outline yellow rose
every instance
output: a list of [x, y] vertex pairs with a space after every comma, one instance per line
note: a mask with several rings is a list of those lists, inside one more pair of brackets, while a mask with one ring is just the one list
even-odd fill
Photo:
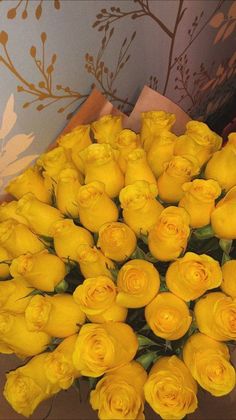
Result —
[[17, 207], [18, 202], [14, 200], [13, 201], [1, 203], [0, 208], [0, 222], [9, 219], [13, 219], [20, 223], [24, 224], [28, 226], [28, 223], [26, 219], [22, 216], [21, 216], [16, 213]]
[[48, 252], [47, 250], [39, 253], [31, 254], [30, 253], [22, 255], [13, 260], [10, 267], [10, 272], [13, 277], [19, 276], [23, 276], [32, 287], [48, 292], [52, 292], [55, 288], [55, 286], [63, 280], [66, 274], [66, 268], [64, 262], [57, 256]]
[[134, 131], [127, 129], [123, 129], [118, 135], [115, 139], [114, 143], [111, 145], [115, 148], [119, 150], [119, 152], [118, 163], [121, 169], [124, 174], [126, 172], [127, 164], [127, 157], [129, 153], [140, 146], [139, 137]]
[[213, 179], [217, 181], [223, 190], [227, 191], [236, 185], [236, 133], [231, 133], [228, 138], [228, 141], [224, 147], [220, 150], [214, 153], [212, 157], [207, 164], [205, 171], [205, 177], [208, 179]]
[[75, 345], [77, 338], [76, 334], [68, 337], [63, 340], [53, 352], [48, 352], [44, 362], [44, 367], [45, 373], [47, 378], [50, 383], [58, 386], [62, 389], [68, 389], [73, 383], [74, 379], [80, 376], [80, 372], [74, 367], [72, 357]]
[[36, 198], [46, 203], [51, 203], [51, 195], [45, 185], [44, 179], [36, 168], [28, 168], [20, 175], [15, 178], [10, 182], [6, 188], [7, 192], [16, 198], [19, 199], [24, 195], [30, 192], [34, 194]]
[[153, 184], [157, 183], [154, 175], [150, 167], [147, 162], [146, 153], [143, 149], [139, 148], [137, 148], [128, 154], [127, 159], [127, 166], [125, 176], [125, 185], [133, 184], [136, 181], [145, 181], [149, 183]]
[[14, 352], [14, 350], [9, 346], [0, 340], [0, 354], [13, 354]]
[[54, 241], [54, 247], [57, 254], [60, 258], [68, 259], [77, 260], [77, 249], [79, 245], [83, 244], [87, 244], [93, 246], [94, 242], [92, 234], [86, 229], [82, 227], [78, 226], [74, 224], [73, 220], [69, 219], [63, 219], [54, 223], [51, 227], [50, 236], [52, 236]]
[[188, 213], [184, 209], [172, 206], [169, 206], [162, 211], [157, 222], [155, 226], [150, 230], [148, 238], [148, 246], [150, 251], [154, 257], [161, 261], [170, 261], [179, 257], [181, 253], [185, 251], [190, 231], [189, 224], [189, 217]]
[[[88, 278], [80, 285], [76, 288], [73, 294], [74, 299], [82, 311], [86, 314], [87, 318], [93, 322], [106, 322], [107, 318], [110, 317], [110, 320], [120, 322], [125, 320], [128, 311], [124, 308], [119, 308], [115, 301], [117, 293], [117, 289], [113, 281], [109, 277], [103, 276], [98, 276], [94, 278]], [[105, 319], [103, 316], [105, 313]]]
[[25, 311], [25, 316], [27, 327], [30, 331], [43, 331], [54, 337], [58, 337], [65, 338], [78, 332], [81, 326], [85, 321], [85, 316], [79, 307], [75, 302], [72, 295], [62, 293], [64, 294], [57, 294], [52, 296], [46, 295], [36, 295], [32, 297]]
[[18, 202], [16, 212], [21, 215], [25, 217], [28, 223], [30, 228], [36, 233], [40, 235], [50, 236], [50, 228], [53, 223], [58, 220], [63, 218], [63, 214], [57, 209], [49, 205], [42, 202], [35, 197], [32, 193], [28, 193], [21, 198]]
[[105, 186], [105, 190], [108, 195], [112, 198], [117, 196], [124, 185], [124, 176], [117, 162], [119, 152], [111, 147], [110, 144], [104, 144], [92, 144], [85, 149], [80, 152], [80, 156], [83, 162], [85, 171], [85, 184], [95, 181], [101, 181]]
[[218, 183], [213, 180], [196, 179], [191, 182], [184, 183], [182, 186], [182, 190], [184, 191], [184, 195], [180, 200], [178, 206], [184, 208], [189, 213], [190, 217], [190, 226], [194, 228], [198, 228], [210, 224], [210, 218], [211, 214], [215, 207], [215, 199], [219, 197], [221, 193], [221, 189]]
[[43, 170], [43, 174], [46, 173], [48, 177], [50, 177], [52, 180], [57, 181], [58, 175], [62, 169], [70, 168], [74, 166], [67, 158], [66, 153], [63, 147], [59, 146], [41, 155], [36, 162], [37, 166], [42, 170]]
[[150, 372], [147, 381], [144, 386], [144, 391], [146, 400], [155, 412], [160, 415], [162, 419], [169, 420], [179, 420], [184, 418], [188, 414], [194, 412], [197, 408], [198, 403], [196, 393], [197, 395], [197, 384], [190, 372], [183, 362], [177, 356], [172, 356], [168, 357], [162, 357], [155, 363]]
[[83, 283], [76, 288], [73, 294], [73, 298], [82, 311], [87, 315], [95, 315], [100, 313], [104, 311], [110, 307], [115, 301], [116, 296], [117, 292], [116, 287], [113, 281], [109, 277], [103, 276], [97, 276], [99, 277], [89, 278], [85, 279]]
[[0, 283], [0, 310], [7, 311], [14, 313], [24, 313], [25, 310], [31, 298], [30, 293], [34, 290], [30, 284], [22, 277], [18, 276], [18, 277], [3, 282], [2, 280]]
[[118, 210], [115, 204], [107, 194], [105, 191], [105, 185], [101, 182], [95, 181], [81, 187], [78, 192], [77, 196], [77, 200], [79, 212], [80, 220], [84, 227], [88, 229], [93, 232], [97, 232], [104, 223], [116, 221], [118, 218]]
[[195, 300], [207, 291], [220, 286], [222, 279], [222, 274], [219, 262], [215, 260], [211, 257], [205, 254], [199, 255], [188, 251], [184, 256], [171, 264], [169, 266], [166, 273], [166, 283], [169, 290], [176, 295], [185, 301]]
[[92, 123], [91, 126], [92, 131], [95, 139], [98, 143], [108, 143], [113, 144], [116, 138], [122, 130], [122, 116], [118, 115], [117, 116], [113, 115], [105, 115], [100, 118]]
[[155, 141], [153, 141], [151, 146], [147, 154], [147, 161], [153, 172], [157, 179], [163, 172], [164, 170], [164, 164], [172, 159], [174, 154], [174, 147], [177, 137], [177, 136], [169, 131], [163, 130], [155, 137]]
[[28, 252], [34, 253], [39, 252], [45, 248], [44, 244], [38, 238], [34, 233], [30, 231], [28, 227], [22, 224], [18, 223], [12, 219], [7, 220], [0, 223], [0, 244], [10, 253], [15, 257]]
[[160, 279], [159, 274], [153, 264], [147, 261], [139, 259], [134, 259], [124, 264], [120, 270], [119, 270], [117, 282], [118, 294], [116, 300], [119, 305], [129, 308], [139, 308], [145, 306], [152, 301], [152, 300], [157, 294], [159, 290], [160, 284]]
[[73, 161], [76, 165], [76, 159], [75, 157], [75, 162], [73, 158], [82, 150], [88, 146], [92, 143], [90, 136], [90, 125], [88, 124], [86, 125], [80, 125], [76, 126], [73, 130], [67, 133], [60, 136], [57, 142], [59, 146], [63, 148], [68, 159]]
[[109, 371], [113, 370], [126, 364], [134, 358], [138, 348], [138, 341], [136, 335], [130, 326], [124, 323], [118, 322], [108, 322], [103, 324], [86, 324], [82, 326], [78, 336], [73, 355], [73, 361], [76, 368], [81, 371], [82, 375], [94, 377], [98, 377]]
[[106, 276], [112, 278], [112, 275], [110, 270], [115, 268], [114, 263], [109, 258], [105, 257], [101, 251], [95, 247], [91, 247], [90, 245], [86, 244], [80, 244], [77, 249], [77, 261], [79, 264], [81, 273], [85, 278], [92, 277], [96, 277], [101, 275]]
[[202, 297], [195, 305], [194, 311], [198, 327], [201, 332], [216, 340], [220, 341], [235, 340], [236, 338], [236, 299], [228, 296], [223, 293], [219, 292], [212, 292]]
[[64, 214], [69, 216], [73, 218], [79, 218], [79, 211], [77, 203], [76, 203], [78, 191], [81, 186], [79, 179], [79, 175], [77, 170], [68, 168], [61, 171], [58, 176], [58, 180], [56, 188], [56, 204], [58, 209]]
[[7, 374], [7, 380], [4, 388], [3, 395], [16, 412], [26, 417], [30, 416], [42, 401], [51, 397], [61, 389], [57, 384], [53, 384], [48, 381], [45, 371], [44, 366], [48, 353], [43, 353], [33, 358], [25, 365]]
[[222, 396], [227, 394], [234, 389], [236, 382], [236, 376], [234, 367], [229, 362], [230, 357], [228, 348], [226, 344], [216, 341], [209, 337], [201, 333], [196, 333], [190, 336], [183, 347], [183, 359], [190, 371], [192, 375], [202, 388], [209, 392], [214, 396]]
[[186, 123], [186, 130], [185, 134], [179, 137], [176, 142], [174, 150], [174, 154], [179, 155], [183, 155], [188, 154], [193, 156], [197, 158], [201, 167], [210, 157], [211, 157], [213, 153], [221, 148], [222, 142], [222, 138], [210, 129], [205, 123], [193, 120]]
[[22, 358], [35, 355], [45, 351], [46, 347], [49, 345], [51, 338], [49, 335], [44, 332], [38, 331], [29, 331], [23, 314], [15, 314], [8, 312], [0, 312], [0, 340], [4, 343], [18, 355]]
[[97, 245], [102, 251], [105, 256], [115, 261], [123, 261], [131, 256], [131, 254], [136, 250], [137, 240], [135, 234], [126, 224], [118, 222], [104, 224], [99, 230], [99, 235]]
[[189, 311], [187, 304], [183, 300], [176, 296], [172, 293], [168, 292], [164, 292], [159, 294], [146, 306], [145, 311], [145, 317], [147, 322], [149, 326], [156, 336], [169, 340], [176, 340], [184, 336], [184, 335], [188, 330], [192, 321], [192, 318]]
[[144, 149], [148, 151], [155, 140], [162, 130], [166, 131], [171, 129], [172, 125], [175, 123], [176, 119], [175, 115], [164, 111], [148, 111], [141, 113], [141, 141]]
[[222, 268], [222, 273], [223, 277], [222, 281], [221, 286], [222, 291], [228, 295], [236, 299], [236, 259], [225, 262]]
[[88, 315], [87, 318], [93, 323], [97, 323], [118, 322], [125, 322], [128, 313], [128, 309], [121, 306], [114, 302], [110, 307], [103, 312], [98, 314], [92, 315]]
[[123, 217], [126, 224], [138, 235], [141, 233], [145, 235], [149, 232], [151, 228], [155, 225], [163, 208], [163, 207], [155, 198], [158, 193], [157, 184], [151, 184], [146, 181], [137, 181], [132, 184], [127, 186], [121, 190], [119, 197], [120, 202], [123, 209]]
[[116, 369], [114, 372], [107, 373], [97, 384], [95, 390], [91, 391], [90, 396], [90, 403], [93, 409], [94, 410], [98, 410], [98, 418], [103, 419], [112, 420], [116, 419], [139, 420], [144, 419], [143, 408], [144, 410], [144, 402], [143, 387], [147, 378], [147, 373], [139, 363], [133, 361], [126, 365]]
[[235, 209], [236, 205], [236, 185], [220, 200], [211, 214], [211, 224], [216, 236], [220, 238], [227, 239], [236, 239], [236, 213]]
[[[8, 278], [10, 273], [9, 269], [10, 260], [12, 259], [12, 256], [4, 247], [0, 246], [0, 280]], [[9, 263], [5, 263], [5, 261], [8, 262], [9, 262]]]
[[183, 184], [191, 180], [192, 177], [200, 172], [200, 167], [198, 163], [197, 159], [190, 155], [181, 156], [175, 156], [168, 162], [164, 163], [164, 171], [157, 180], [157, 184], [160, 198], [164, 201], [170, 203], [175, 203], [179, 201], [183, 196], [184, 192], [182, 188]]

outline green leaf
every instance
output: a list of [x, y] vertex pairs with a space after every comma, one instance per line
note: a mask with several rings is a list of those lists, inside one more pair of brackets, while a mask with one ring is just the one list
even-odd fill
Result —
[[230, 251], [232, 246], [233, 240], [224, 239], [220, 239], [219, 241], [219, 245], [220, 247], [226, 255], [229, 255]]
[[137, 246], [136, 250], [133, 253], [130, 257], [130, 259], [144, 259], [144, 260], [146, 259], [146, 255], [144, 251], [139, 247]]
[[144, 234], [140, 232], [140, 234], [138, 235], [141, 240], [147, 245], [148, 243], [148, 235]]
[[54, 288], [56, 289], [54, 289], [56, 293], [64, 293], [68, 288], [68, 284], [66, 280], [64, 279]]
[[147, 353], [142, 355], [137, 358], [136, 361], [142, 365], [145, 370], [147, 370], [157, 358], [157, 353], [155, 352], [149, 352]]
[[199, 239], [207, 239], [211, 238], [215, 236], [215, 234], [211, 226], [212, 225], [207, 225], [201, 228], [195, 229], [193, 230], [193, 234]]
[[159, 260], [156, 259], [151, 253], [152, 252], [148, 252], [147, 254], [146, 252], [145, 258], [146, 260], [154, 264], [158, 262]]
[[228, 254], [224, 253], [223, 254], [221, 262], [222, 267], [227, 261], [231, 260], [230, 256]]

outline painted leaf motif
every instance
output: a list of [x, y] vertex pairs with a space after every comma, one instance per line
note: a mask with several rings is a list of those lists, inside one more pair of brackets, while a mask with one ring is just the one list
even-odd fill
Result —
[[233, 1], [233, 2], [228, 12], [228, 17], [231, 18], [236, 18], [236, 1]]
[[224, 19], [224, 14], [221, 12], [220, 12], [213, 16], [213, 17], [209, 23], [211, 27], [217, 28], [221, 25]]
[[6, 166], [8, 165], [16, 159], [18, 155], [28, 148], [33, 141], [34, 140], [34, 136], [32, 133], [28, 135], [24, 134], [19, 134], [11, 138], [8, 142], [3, 148], [3, 152], [0, 158], [0, 167]]
[[38, 157], [38, 154], [33, 154], [35, 155], [29, 155], [17, 160], [9, 165], [1, 172], [1, 176], [4, 177], [16, 174], [21, 171], [25, 169], [32, 161]]
[[14, 111], [14, 96], [12, 93], [11, 95], [7, 102], [5, 109], [3, 113], [2, 121], [0, 131], [0, 139], [4, 138], [10, 132], [14, 125], [17, 119], [17, 116], [15, 112]]
[[227, 21], [219, 30], [214, 40], [213, 44], [216, 44], [217, 43], [222, 39], [228, 24]]
[[214, 85], [215, 79], [212, 79], [210, 80], [205, 84], [201, 87], [201, 91], [204, 91], [211, 87], [212, 87], [213, 83]]
[[236, 26], [236, 20], [232, 22], [228, 25], [228, 26], [224, 34], [223, 39], [224, 40], [228, 38], [234, 31]]

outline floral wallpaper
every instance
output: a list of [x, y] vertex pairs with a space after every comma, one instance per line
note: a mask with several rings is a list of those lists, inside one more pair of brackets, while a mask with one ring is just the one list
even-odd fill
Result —
[[236, 73], [236, 52], [235, 48], [236, 20], [236, 1], [226, 0], [115, 0], [111, 1], [95, 0], [0, 0], [1, 25], [0, 30], [0, 82], [1, 90], [0, 115], [0, 187], [4, 187], [5, 183], [32, 162], [56, 137], [73, 113], [85, 101], [94, 85], [123, 112], [130, 112], [142, 88], [146, 84], [163, 94], [181, 106], [191, 117], [205, 119], [230, 100], [234, 92]]

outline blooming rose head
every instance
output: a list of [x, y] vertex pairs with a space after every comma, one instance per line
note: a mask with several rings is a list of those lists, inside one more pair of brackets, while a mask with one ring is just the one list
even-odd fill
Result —
[[123, 217], [126, 224], [138, 235], [141, 233], [146, 235], [150, 230], [156, 223], [160, 214], [164, 207], [155, 199], [158, 193], [157, 184], [151, 184], [146, 181], [142, 181], [137, 181], [123, 188], [120, 193], [119, 198], [121, 205], [123, 209]]
[[88, 229], [93, 232], [97, 232], [104, 223], [116, 221], [118, 218], [118, 210], [114, 202], [108, 195], [105, 191], [105, 185], [101, 182], [97, 181], [93, 181], [85, 185], [80, 188], [77, 194], [77, 200], [80, 218], [82, 225]]
[[183, 257], [170, 264], [166, 273], [166, 281], [168, 289], [173, 293], [185, 301], [195, 300], [208, 290], [213, 289], [220, 286], [222, 279], [222, 274], [219, 262], [215, 260], [211, 257], [205, 254], [199, 255], [188, 251]]
[[77, 334], [70, 336], [66, 338], [58, 345], [54, 351], [47, 353], [47, 357], [45, 359], [44, 368], [47, 378], [50, 383], [58, 386], [63, 389], [68, 389], [73, 383], [74, 379], [80, 376], [80, 372], [74, 367], [73, 363], [72, 356], [77, 338]]
[[178, 258], [185, 249], [187, 245], [187, 242], [190, 231], [189, 224], [190, 219], [188, 213], [184, 209], [172, 206], [169, 206], [162, 211], [155, 226], [150, 230], [148, 238], [148, 245], [149, 249], [153, 256], [162, 261], [169, 261]]
[[105, 223], [99, 230], [99, 236], [97, 246], [100, 247], [104, 255], [109, 258], [115, 261], [123, 261], [129, 257], [134, 251], [136, 247], [137, 241], [135, 234], [126, 224], [119, 222]]
[[15, 197], [15, 198], [20, 199], [24, 195], [30, 192], [34, 194], [39, 200], [49, 204], [51, 203], [51, 195], [45, 184], [44, 179], [37, 169], [36, 168], [29, 168], [12, 180], [10, 182], [6, 188], [6, 191]]
[[74, 218], [79, 218], [79, 211], [78, 206], [76, 202], [78, 191], [81, 186], [79, 179], [79, 175], [77, 169], [68, 168], [64, 169], [59, 173], [57, 185], [55, 189], [56, 195], [56, 204], [58, 209], [64, 214]]
[[234, 298], [236, 298], [236, 260], [234, 259], [235, 260], [230, 260], [224, 263], [222, 267], [222, 272], [223, 280], [222, 278], [221, 288], [223, 292], [230, 296]]
[[[143, 411], [144, 405], [143, 387], [147, 378], [146, 372], [140, 364], [134, 361], [133, 361], [119, 368], [118, 368], [113, 372], [108, 372], [97, 384], [95, 389], [90, 394], [90, 403], [93, 409], [98, 411], [99, 418], [106, 418], [107, 420], [122, 419], [128, 419], [138, 420], [144, 419]], [[132, 381], [134, 377], [136, 381]]]
[[9, 202], [4, 202], [0, 204], [0, 222], [8, 219], [12, 219], [18, 222], [19, 223], [26, 224], [24, 225], [28, 226], [28, 223], [24, 216], [18, 215], [16, 211], [17, 209], [18, 201], [14, 200], [13, 200]]
[[12, 219], [8, 219], [0, 223], [0, 243], [14, 258], [28, 252], [34, 253], [39, 252], [45, 248], [44, 244], [38, 238], [28, 227]]
[[157, 179], [163, 172], [164, 170], [164, 164], [172, 159], [174, 154], [174, 148], [177, 136], [169, 131], [163, 130], [155, 137], [155, 141], [153, 141], [151, 146], [147, 153], [147, 161], [153, 172]]
[[124, 323], [118, 322], [109, 322], [102, 324], [85, 324], [80, 331], [77, 339], [73, 356], [73, 361], [76, 368], [80, 371], [82, 375], [94, 377], [98, 377], [109, 371], [114, 370], [121, 366], [126, 364], [134, 358], [138, 348], [138, 341], [136, 335], [130, 326]]
[[59, 146], [61, 146], [64, 150], [67, 157], [67, 159], [72, 160], [75, 164], [76, 166], [76, 159], [73, 158], [76, 157], [79, 152], [88, 146], [92, 143], [90, 136], [90, 126], [89, 124], [85, 125], [80, 125], [76, 126], [73, 130], [67, 133], [60, 136], [57, 142]]
[[56, 221], [63, 218], [63, 214], [56, 208], [42, 202], [35, 197], [32, 193], [27, 193], [23, 197], [19, 199], [16, 210], [17, 214], [21, 215], [26, 218], [29, 226], [34, 232], [41, 235], [50, 236], [50, 229], [52, 224]]
[[118, 294], [116, 299], [117, 303], [125, 307], [130, 308], [139, 308], [148, 304], [157, 294], [159, 290], [160, 284], [160, 279], [158, 271], [155, 268], [153, 264], [147, 261], [139, 259], [134, 259], [124, 264], [120, 270], [119, 270], [117, 282]]
[[190, 372], [183, 362], [177, 356], [172, 356], [168, 357], [162, 357], [155, 363], [150, 372], [147, 381], [144, 386], [145, 398], [155, 412], [160, 415], [162, 419], [171, 420], [178, 420], [183, 419], [186, 415], [195, 411], [197, 407], [197, 385]]
[[236, 185], [217, 203], [216, 208], [212, 211], [211, 216], [211, 224], [216, 236], [220, 238], [227, 239], [236, 239], [236, 210], [235, 212], [236, 204]]
[[11, 275], [14, 276], [22, 275], [29, 283], [33, 287], [44, 291], [51, 292], [55, 289], [56, 285], [61, 282], [64, 278], [66, 274], [66, 268], [64, 262], [56, 255], [52, 254], [45, 250], [45, 251], [39, 253], [31, 254], [30, 253], [22, 255], [12, 261], [10, 268]]
[[210, 223], [210, 218], [211, 214], [215, 207], [215, 200], [219, 197], [221, 193], [221, 189], [218, 183], [212, 179], [208, 180], [200, 179], [196, 179], [191, 182], [184, 183], [182, 186], [184, 193], [183, 197], [179, 200], [179, 207], [183, 207], [189, 213], [190, 217], [190, 224], [193, 228], [197, 228], [202, 227]]
[[64, 338], [77, 333], [80, 327], [85, 321], [85, 316], [79, 307], [75, 302], [72, 295], [63, 293], [51, 296], [47, 295], [37, 295], [33, 296], [26, 309], [25, 316], [27, 327], [30, 331], [44, 331], [54, 337]]
[[198, 327], [201, 332], [216, 340], [220, 341], [235, 340], [236, 338], [236, 299], [228, 296], [223, 293], [219, 292], [212, 292], [202, 297], [195, 305], [194, 311]]
[[9, 263], [12, 258], [12, 256], [4, 247], [0, 246], [0, 280], [8, 278], [10, 274], [9, 270], [9, 266], [8, 261]]
[[[95, 181], [101, 181], [105, 186], [105, 190], [108, 195], [112, 198], [118, 196], [121, 189], [124, 185], [124, 177], [122, 172], [117, 162], [119, 152], [111, 147], [110, 144], [102, 143], [104, 144], [98, 144], [94, 143], [89, 146], [85, 149], [80, 152], [80, 156], [82, 160], [84, 165], [85, 175], [85, 184]], [[109, 177], [106, 175], [109, 174]]]
[[106, 276], [112, 278], [111, 269], [115, 268], [113, 261], [103, 255], [103, 253], [98, 249], [87, 244], [80, 244], [77, 249], [77, 261], [79, 264], [81, 272], [85, 278], [92, 277], [96, 277], [101, 275]]
[[228, 191], [236, 185], [236, 133], [231, 133], [228, 138], [228, 141], [224, 147], [220, 150], [214, 153], [212, 157], [207, 164], [205, 171], [205, 177], [208, 179], [213, 179], [217, 181], [223, 190]]
[[173, 294], [169, 292], [164, 292], [159, 294], [146, 306], [145, 311], [145, 317], [148, 324], [151, 329], [154, 333], [156, 335], [167, 340], [176, 340], [182, 337], [188, 330], [192, 321], [192, 318], [189, 311], [188, 307], [184, 301]]
[[33, 356], [42, 352], [45, 351], [51, 340], [51, 337], [46, 333], [42, 331], [29, 331], [24, 315], [25, 314], [14, 314], [9, 312], [5, 312], [1, 311], [0, 314], [0, 341], [7, 345], [11, 349], [20, 357], [24, 358], [26, 357]]
[[176, 119], [175, 115], [164, 111], [148, 111], [141, 113], [141, 141], [144, 149], [148, 151], [156, 138], [163, 130], [168, 131], [170, 130]]
[[160, 198], [165, 202], [174, 203], [178, 202], [184, 194], [182, 186], [185, 182], [190, 181], [192, 177], [200, 172], [200, 167], [196, 158], [190, 155], [186, 155], [184, 156], [175, 156], [168, 162], [164, 163], [164, 171], [160, 176], [157, 181], [158, 189]]
[[186, 125], [186, 130], [185, 134], [179, 137], [176, 142], [174, 150], [174, 154], [179, 155], [189, 154], [196, 157], [199, 162], [200, 167], [211, 157], [213, 153], [221, 148], [222, 142], [222, 138], [210, 129], [205, 123], [197, 121], [191, 120]]
[[34, 357], [25, 365], [7, 374], [7, 380], [3, 392], [4, 396], [16, 412], [26, 417], [30, 416], [42, 401], [51, 397], [61, 389], [57, 384], [53, 384], [49, 382], [46, 376], [44, 366], [48, 353], [44, 353]]
[[91, 126], [92, 131], [95, 139], [98, 143], [108, 143], [112, 144], [115, 142], [116, 138], [122, 130], [122, 116], [118, 115], [117, 116], [113, 115], [104, 115], [97, 120], [92, 123]]
[[230, 364], [229, 359], [230, 357], [228, 348], [226, 344], [216, 341], [204, 334], [200, 333], [195, 333], [189, 337], [184, 346], [183, 351], [183, 358], [185, 363], [193, 376], [197, 381], [201, 387], [209, 392], [214, 396], [220, 396], [225, 395], [232, 391], [235, 386], [236, 380], [235, 368]]
[[114, 144], [113, 142], [112, 146], [119, 151], [118, 163], [123, 173], [127, 172], [126, 171], [127, 165], [127, 158], [129, 153], [140, 146], [139, 136], [135, 132], [129, 129], [123, 129], [118, 135], [115, 139]]
[[74, 224], [73, 220], [69, 219], [62, 219], [55, 222], [51, 227], [50, 234], [53, 238], [54, 242], [54, 247], [57, 254], [60, 258], [75, 260], [77, 260], [77, 249], [79, 245], [83, 244], [87, 244], [93, 246], [94, 242], [92, 234], [86, 229], [82, 227], [78, 226]]
[[2, 280], [0, 283], [0, 310], [9, 312], [14, 313], [24, 313], [27, 306], [31, 298], [30, 293], [34, 290], [31, 286], [25, 279], [24, 277], [18, 276], [14, 278], [3, 282]]
[[43, 173], [43, 174], [47, 174], [47, 176], [56, 181], [57, 181], [58, 175], [62, 169], [68, 168], [74, 166], [67, 158], [65, 151], [62, 146], [59, 146], [41, 155], [36, 162], [37, 167], [44, 172]]
[[135, 149], [127, 155], [127, 166], [125, 176], [125, 185], [133, 184], [136, 181], [141, 181], [139, 180], [145, 181], [149, 183], [153, 184], [157, 183], [154, 175], [150, 167], [147, 162], [146, 152], [141, 148], [137, 148]]

